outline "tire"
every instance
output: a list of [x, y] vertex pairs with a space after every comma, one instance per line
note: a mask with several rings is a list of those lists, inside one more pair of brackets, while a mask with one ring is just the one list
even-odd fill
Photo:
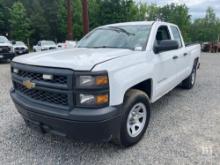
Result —
[[193, 69], [189, 77], [185, 79], [182, 83], [182, 88], [185, 89], [192, 89], [194, 86], [196, 82], [197, 69], [196, 66], [198, 65], [194, 65]]
[[121, 122], [120, 137], [121, 138], [117, 139], [117, 144], [122, 145], [120, 146], [127, 147], [133, 145], [140, 141], [146, 131], [147, 128], [149, 123], [150, 117], [150, 104], [148, 96], [143, 92], [139, 90], [132, 89], [127, 92], [125, 96], [123, 107], [123, 114]]

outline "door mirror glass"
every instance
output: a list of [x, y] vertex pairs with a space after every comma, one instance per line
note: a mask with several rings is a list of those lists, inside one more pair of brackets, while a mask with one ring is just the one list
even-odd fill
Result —
[[157, 54], [161, 52], [172, 50], [178, 49], [179, 45], [177, 41], [173, 40], [163, 40], [155, 44], [154, 48], [154, 52]]
[[13, 40], [11, 41], [12, 45], [15, 45], [17, 43], [15, 42], [17, 41]]

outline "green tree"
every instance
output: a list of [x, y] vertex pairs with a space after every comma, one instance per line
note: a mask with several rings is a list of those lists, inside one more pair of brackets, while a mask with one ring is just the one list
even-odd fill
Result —
[[206, 41], [211, 42], [217, 42], [215, 41], [219, 40], [220, 30], [220, 22], [216, 15], [214, 11], [211, 7], [208, 7], [206, 13], [206, 14], [204, 18], [196, 19], [192, 24], [191, 28], [192, 40], [195, 41], [202, 42]]
[[147, 14], [148, 8], [147, 4], [140, 3], [139, 5], [138, 3], [138, 19], [136, 20], [142, 21], [148, 19], [146, 17], [148, 13]]
[[82, 35], [83, 36], [82, 15], [82, 7], [81, 0], [73, 0], [73, 27], [74, 39], [77, 40], [81, 39]]
[[[219, 38], [220, 32], [220, 22], [212, 8], [208, 8], [205, 17], [192, 21], [187, 8], [185, 5], [171, 4], [163, 6], [159, 6], [155, 4], [138, 3], [134, 0], [88, 0], [89, 4], [89, 14], [90, 30], [98, 26], [113, 23], [131, 21], [140, 21], [144, 20], [153, 21], [159, 18], [159, 19], [176, 24], [180, 27], [184, 38], [186, 42], [191, 40], [194, 41], [209, 41], [214, 42]], [[60, 42], [66, 40], [66, 33], [67, 29], [66, 25], [67, 19], [66, 4], [66, 0], [0, 0], [0, 34], [4, 34], [9, 33], [14, 39], [27, 41], [25, 39], [30, 38], [31, 45], [42, 39], [51, 39]], [[73, 4], [73, 24], [74, 39], [78, 40], [83, 36], [82, 27], [82, 7], [81, 0], [72, 0]]]
[[9, 21], [9, 15], [10, 17], [7, 6], [6, 5], [5, 7], [4, 0], [0, 0], [0, 35], [5, 35], [9, 33], [10, 31], [10, 27], [9, 23], [8, 19]]
[[135, 1], [131, 0], [107, 0], [109, 1], [101, 0], [89, 0], [89, 5], [90, 26], [92, 28], [102, 25], [113, 23], [131, 21], [145, 20], [144, 19], [146, 11], [146, 4], [136, 4]]
[[[31, 39], [30, 41], [31, 45], [36, 44], [39, 40], [52, 38], [50, 35], [50, 27], [47, 20], [45, 16], [45, 13], [40, 2], [40, 0], [23, 0], [24, 5], [25, 4], [30, 21], [30, 25], [32, 30]], [[49, 18], [52, 19], [54, 18]]]
[[65, 2], [67, 1], [65, 0], [59, 0], [58, 3], [57, 19], [58, 19], [57, 35], [58, 41], [63, 41], [66, 39], [67, 27], [67, 23], [66, 25], [67, 19], [67, 15]]
[[160, 8], [160, 16], [163, 21], [170, 22], [178, 25], [182, 33], [183, 37], [185, 40], [187, 42], [191, 40], [189, 33], [191, 21], [191, 17], [188, 12], [188, 7], [187, 9], [186, 5], [178, 5], [173, 3], [169, 5], [167, 5], [165, 6]]
[[57, 40], [58, 32], [58, 8], [59, 10], [58, 4], [59, 0], [40, 0], [40, 5], [41, 5], [40, 7], [42, 8], [42, 12], [43, 16], [44, 16], [49, 28], [47, 39], [49, 39], [57, 41], [58, 39]]
[[100, 13], [100, 3], [98, 3], [98, 0], [91, 0], [87, 1], [89, 2], [89, 17], [90, 29], [92, 29], [100, 25], [99, 21], [100, 22], [98, 13]]
[[147, 6], [146, 15], [147, 18], [145, 18], [149, 21], [154, 21], [160, 18], [160, 11], [159, 13], [160, 8], [155, 4], [150, 4], [152, 5]]
[[30, 21], [27, 16], [26, 13], [26, 11], [22, 3], [20, 2], [16, 2], [11, 6], [13, 7], [9, 10], [10, 12], [10, 20], [9, 20], [11, 27], [11, 35], [14, 39], [19, 40], [25, 41], [29, 38], [31, 34], [30, 27]]
[[178, 25], [186, 42], [192, 41], [191, 40], [191, 38], [189, 34], [191, 22], [191, 16], [189, 15], [188, 8], [187, 9], [186, 5], [180, 5], [172, 3], [172, 4], [167, 5], [160, 7], [155, 4], [154, 4], [147, 6], [147, 20], [155, 20], [159, 19], [163, 21], [173, 23]]

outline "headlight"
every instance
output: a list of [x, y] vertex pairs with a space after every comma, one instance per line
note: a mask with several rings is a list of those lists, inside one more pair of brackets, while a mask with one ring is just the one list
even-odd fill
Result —
[[79, 97], [79, 102], [81, 106], [85, 106], [94, 107], [98, 106], [107, 105], [109, 101], [109, 98], [108, 93], [104, 93], [106, 94], [80, 94]]
[[77, 86], [80, 87], [85, 88], [89, 87], [87, 88], [92, 87], [92, 88], [95, 87], [101, 87], [108, 86], [108, 76], [106, 75], [92, 75], [94, 76], [86, 75], [82, 75], [84, 76], [79, 76], [78, 79]]
[[77, 100], [76, 98], [77, 103], [76, 103], [78, 107], [83, 107], [94, 108], [107, 106], [109, 103], [109, 82], [107, 72], [89, 72], [87, 73], [77, 73], [76, 76], [76, 90], [77, 88], [76, 96]]

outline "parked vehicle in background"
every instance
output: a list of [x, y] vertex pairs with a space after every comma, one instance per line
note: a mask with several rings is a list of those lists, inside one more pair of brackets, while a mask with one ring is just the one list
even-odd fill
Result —
[[58, 43], [57, 46], [59, 48], [65, 48], [65, 43]]
[[14, 50], [12, 44], [6, 37], [2, 36], [0, 36], [0, 61], [8, 60], [12, 60], [13, 59], [15, 55]]
[[69, 40], [65, 41], [64, 46], [64, 48], [75, 48], [76, 46], [76, 41], [72, 41]]
[[38, 45], [33, 46], [33, 51], [36, 52], [50, 50], [57, 49], [57, 46], [55, 42], [53, 41], [45, 40], [41, 40], [43, 41], [40, 41], [36, 44]]
[[29, 52], [28, 48], [25, 44], [24, 42], [20, 41], [16, 41], [13, 45], [14, 53], [15, 51], [16, 55], [28, 54], [27, 53]]
[[209, 52], [211, 47], [211, 44], [209, 42], [205, 42], [201, 44], [201, 50], [204, 52]]
[[27, 125], [36, 127], [44, 133], [48, 132], [83, 140], [101, 141], [113, 141], [118, 144], [125, 146], [129, 146], [138, 142], [142, 137], [147, 129], [150, 118], [150, 105], [166, 94], [180, 84], [185, 89], [191, 89], [195, 85], [197, 72], [199, 65], [200, 54], [201, 48], [199, 44], [189, 45], [185, 46], [185, 44], [179, 29], [176, 25], [163, 22], [156, 21], [154, 22], [134, 22], [114, 24], [98, 27], [87, 35], [78, 43], [76, 48], [50, 52], [33, 53], [28, 56], [22, 56], [14, 58], [11, 64], [13, 87], [11, 94], [13, 100], [18, 110], [23, 117]]
[[76, 41], [65, 41], [65, 43], [59, 43], [57, 44], [58, 48], [75, 48], [76, 46]]
[[216, 53], [220, 52], [220, 42], [205, 42], [201, 44], [201, 50], [204, 52]]

